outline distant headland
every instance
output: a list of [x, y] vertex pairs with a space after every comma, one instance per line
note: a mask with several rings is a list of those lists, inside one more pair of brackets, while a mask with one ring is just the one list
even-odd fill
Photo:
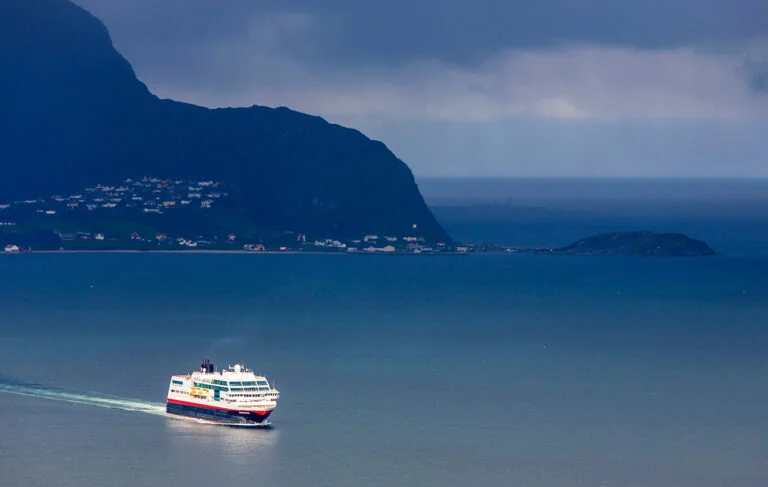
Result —
[[[216, 181], [227, 187], [226, 201], [205, 195], [187, 204], [176, 200], [177, 207], [195, 206], [201, 211], [187, 212], [168, 207], [141, 207], [149, 212], [131, 220], [142, 240], [173, 230], [155, 228], [158, 212], [165, 212], [177, 221], [189, 216], [188, 224], [177, 238], [214, 240], [196, 228], [201, 220], [216, 221], [243, 240], [255, 242], [292, 231], [321, 239], [355, 239], [368, 235], [407, 237], [416, 229], [428, 246], [452, 240], [430, 211], [420, 193], [411, 170], [382, 143], [370, 139], [358, 131], [285, 108], [252, 107], [211, 109], [156, 97], [138, 80], [130, 64], [114, 49], [108, 31], [99, 20], [69, 0], [5, 0], [0, 3], [0, 154], [3, 166], [0, 181], [0, 204], [47, 199], [56, 194], [67, 198], [67, 204], [94, 205], [83, 198], [69, 198], [99, 184], [119, 187], [125, 179], [153, 175], [178, 181]], [[77, 226], [43, 224], [39, 231], [58, 230], [65, 239], [78, 232], [109, 235], [121, 232], [127, 218], [118, 218], [118, 228], [85, 229], [107, 211], [113, 217], [124, 212], [125, 201], [115, 202], [112, 195], [92, 208], [92, 214], [75, 215]], [[49, 223], [66, 212], [50, 208], [55, 214], [43, 213]], [[211, 200], [210, 208], [201, 203]]]

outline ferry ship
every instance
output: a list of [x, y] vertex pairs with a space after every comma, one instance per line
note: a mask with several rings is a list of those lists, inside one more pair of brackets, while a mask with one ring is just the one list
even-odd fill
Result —
[[239, 363], [220, 371], [216, 370], [210, 360], [204, 360], [199, 371], [189, 374], [172, 376], [168, 391], [166, 413], [189, 417], [226, 425], [254, 425], [263, 424], [276, 406], [276, 402], [279, 397], [279, 391], [270, 386], [266, 378], [255, 374]]

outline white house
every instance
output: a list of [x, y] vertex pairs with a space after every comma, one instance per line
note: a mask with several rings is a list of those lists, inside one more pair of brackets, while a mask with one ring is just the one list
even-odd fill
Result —
[[395, 252], [395, 248], [393, 246], [389, 245], [384, 247], [379, 248], [371, 246], [364, 249], [365, 251], [370, 252]]

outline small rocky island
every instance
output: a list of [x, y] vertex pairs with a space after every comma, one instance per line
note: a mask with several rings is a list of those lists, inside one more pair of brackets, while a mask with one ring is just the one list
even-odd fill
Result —
[[[655, 233], [647, 231], [631, 231], [600, 234], [579, 240], [567, 246], [558, 248], [508, 248], [504, 250], [509, 253], [527, 253], [553, 255], [620, 255], [685, 257], [690, 256], [713, 256], [718, 254], [705, 242], [677, 233]], [[489, 250], [499, 250], [494, 248]]]
[[575, 242], [565, 247], [557, 249], [552, 249], [551, 253], [566, 254], [593, 255], [630, 255], [653, 256], [709, 256], [718, 254], [709, 245], [702, 241], [694, 239], [680, 233], [665, 233], [661, 234], [645, 231], [634, 231], [602, 234], [586, 238]]

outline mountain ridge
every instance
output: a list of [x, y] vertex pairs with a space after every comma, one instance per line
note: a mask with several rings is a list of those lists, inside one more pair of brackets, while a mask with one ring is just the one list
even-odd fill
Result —
[[91, 14], [67, 0], [0, 0], [0, 156], [6, 162], [0, 184], [0, 201], [67, 193], [99, 182], [120, 180], [136, 174], [166, 174], [179, 179], [218, 179], [234, 185], [233, 197], [238, 210], [263, 227], [325, 235], [356, 236], [367, 233], [402, 235], [417, 233], [431, 241], [450, 239], [425, 204], [409, 168], [381, 142], [369, 139], [357, 130], [329, 123], [325, 119], [284, 108], [253, 107], [211, 109], [157, 97], [137, 78], [129, 63], [114, 49], [106, 27]]

